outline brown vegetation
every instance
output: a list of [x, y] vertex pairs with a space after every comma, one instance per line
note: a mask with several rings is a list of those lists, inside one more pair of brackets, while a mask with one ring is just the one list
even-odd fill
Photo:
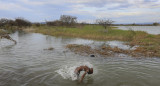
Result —
[[107, 46], [102, 46], [98, 48], [96, 48], [94, 49], [87, 45], [80, 45], [74, 44], [70, 44], [65, 47], [71, 50], [71, 51], [77, 53], [75, 54], [86, 55], [90, 55], [92, 54], [98, 56], [96, 55], [101, 56], [105, 56], [103, 57], [112, 56], [116, 56], [118, 54], [124, 54], [134, 57], [151, 57], [156, 56], [156, 53], [154, 52], [152, 52], [145, 50], [144, 49], [139, 47], [134, 50], [124, 50], [117, 47], [113, 47], [113, 48], [109, 46], [105, 47]]
[[86, 55], [89, 54], [93, 54], [94, 52], [94, 51], [90, 46], [82, 45], [72, 44], [70, 44], [65, 47], [69, 49], [77, 54], [85, 55], [84, 54]]

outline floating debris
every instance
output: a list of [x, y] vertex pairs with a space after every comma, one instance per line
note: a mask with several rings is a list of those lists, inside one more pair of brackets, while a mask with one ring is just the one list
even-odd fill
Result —
[[90, 55], [90, 57], [95, 57], [95, 55]]
[[3, 38], [13, 41], [16, 45], [17, 43], [17, 42], [11, 38], [8, 34], [0, 34], [0, 38], [2, 39]]
[[55, 49], [51, 47], [47, 49], [43, 49], [46, 50], [53, 50]]

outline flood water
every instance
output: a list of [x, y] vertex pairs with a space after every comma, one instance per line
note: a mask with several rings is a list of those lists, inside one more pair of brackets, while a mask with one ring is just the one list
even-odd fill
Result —
[[160, 26], [118, 26], [118, 29], [127, 30], [141, 31], [144, 31], [150, 34], [152, 34], [156, 35], [160, 34]]
[[[66, 38], [60, 37], [56, 38], [56, 37], [39, 34], [33, 33], [16, 32], [10, 36], [14, 39], [18, 41], [16, 45], [10, 41], [5, 39], [0, 40], [0, 86], [160, 86], [160, 58], [137, 58], [129, 57], [125, 55], [122, 55], [118, 57], [97, 57], [81, 56], [67, 50], [65, 47], [68, 44], [80, 44], [97, 45], [101, 43], [106, 43], [104, 42], [99, 42], [91, 40], [87, 40], [75, 38]], [[79, 83], [74, 75], [74, 69], [81, 65], [86, 65], [93, 68], [95, 72], [91, 75], [87, 75], [84, 79], [83, 83]], [[43, 50], [51, 47], [55, 50]], [[115, 42], [108, 42], [116, 46]], [[119, 45], [122, 46], [124, 45]]]

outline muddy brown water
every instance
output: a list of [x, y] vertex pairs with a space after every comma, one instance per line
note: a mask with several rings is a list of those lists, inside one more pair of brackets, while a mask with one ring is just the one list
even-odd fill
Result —
[[[16, 32], [16, 33], [9, 35], [18, 42], [16, 45], [10, 41], [5, 39], [0, 40], [0, 86], [160, 86], [160, 58], [132, 58], [125, 55], [120, 55], [116, 57], [108, 57], [106, 58], [102, 57], [98, 57], [81, 56], [73, 53], [69, 51], [64, 48], [67, 44], [84, 44], [98, 46], [106, 42], [100, 42], [91, 40], [87, 40], [76, 38], [70, 38], [56, 37], [39, 34], [33, 33]], [[75, 77], [73, 72], [76, 67], [82, 65], [86, 65], [94, 68], [94, 73], [91, 75], [87, 75], [82, 83], [78, 83]], [[117, 40], [112, 42], [108, 42], [114, 45], [122, 47], [124, 46], [116, 44]], [[55, 48], [52, 50], [43, 50], [51, 47]]]

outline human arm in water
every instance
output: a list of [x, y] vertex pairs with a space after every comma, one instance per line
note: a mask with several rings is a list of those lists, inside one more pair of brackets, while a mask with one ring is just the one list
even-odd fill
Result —
[[82, 76], [80, 80], [80, 82], [82, 82], [86, 74], [86, 71]]
[[81, 77], [80, 82], [82, 82], [85, 76], [89, 71], [88, 68], [83, 75]]

